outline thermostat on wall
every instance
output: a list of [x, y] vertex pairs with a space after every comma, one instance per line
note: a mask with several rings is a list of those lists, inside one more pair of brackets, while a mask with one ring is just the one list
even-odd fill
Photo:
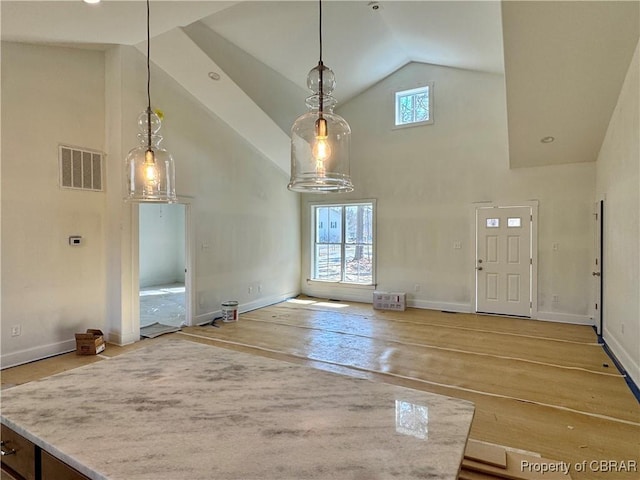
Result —
[[80, 236], [70, 236], [69, 239], [69, 244], [73, 246], [76, 246], [81, 245], [82, 241], [82, 237]]

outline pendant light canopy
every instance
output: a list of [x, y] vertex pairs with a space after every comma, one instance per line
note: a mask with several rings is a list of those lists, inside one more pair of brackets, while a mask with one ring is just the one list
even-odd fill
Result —
[[319, 193], [333, 193], [350, 192], [354, 189], [350, 177], [349, 157], [351, 130], [347, 122], [333, 111], [337, 102], [331, 95], [335, 87], [335, 77], [333, 71], [324, 65], [322, 59], [322, 2], [319, 0], [319, 38], [320, 52], [318, 65], [309, 72], [307, 79], [307, 86], [313, 94], [305, 100], [309, 111], [296, 119], [291, 130], [291, 178], [287, 189], [298, 192]]
[[150, 11], [149, 0], [147, 0], [147, 98], [148, 102], [146, 110], [142, 112], [138, 118], [138, 126], [140, 131], [138, 137], [140, 144], [129, 152], [125, 160], [127, 176], [127, 200], [134, 202], [174, 203], [177, 199], [175, 191], [175, 172], [174, 161], [170, 153], [160, 146], [162, 137], [159, 133], [161, 125], [161, 118], [151, 109], [150, 82]]

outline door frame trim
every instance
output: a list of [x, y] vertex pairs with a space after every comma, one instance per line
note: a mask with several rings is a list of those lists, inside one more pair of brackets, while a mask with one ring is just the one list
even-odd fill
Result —
[[500, 208], [527, 207], [531, 209], [531, 238], [530, 299], [531, 304], [530, 313], [530, 319], [538, 319], [538, 208], [539, 204], [538, 200], [527, 200], [525, 201], [501, 202], [475, 202], [471, 205], [472, 209], [472, 237], [474, 241], [471, 246], [473, 248], [472, 257], [473, 261], [470, 272], [472, 289], [472, 311], [477, 312], [477, 286], [476, 267], [478, 242], [477, 219], [477, 213], [479, 209]]
[[[594, 215], [599, 216], [595, 221], [595, 225], [599, 227], [599, 233], [594, 227], [594, 252], [593, 259], [598, 258], [599, 262], [598, 269], [600, 273], [599, 280], [599, 302], [598, 306], [599, 320], [597, 320], [596, 316], [595, 302], [597, 298], [595, 289], [591, 292], [594, 297], [591, 302], [592, 308], [591, 313], [593, 320], [593, 325], [596, 330], [597, 335], [602, 336], [604, 328], [604, 282], [604, 235], [605, 231], [604, 226], [605, 217], [604, 213], [605, 205], [605, 196], [598, 196], [594, 204], [595, 210]], [[592, 261], [592, 268], [595, 268], [595, 264]], [[600, 251], [596, 251], [599, 247]]]
[[[194, 224], [192, 216], [192, 206], [193, 198], [185, 196], [178, 196], [175, 204], [184, 205], [185, 258], [186, 270], [185, 275], [185, 321], [188, 326], [192, 326], [195, 312], [195, 295], [193, 294], [196, 290], [194, 271], [195, 261], [195, 239]], [[140, 234], [139, 209], [139, 204], [132, 204], [132, 219], [131, 270], [132, 314], [134, 327], [139, 332], [140, 326], [139, 289], [139, 238]]]
[[185, 210], [185, 266], [186, 270], [185, 275], [185, 321], [188, 326], [194, 326], [195, 308], [195, 297], [194, 292], [196, 291], [195, 278], [195, 252], [196, 254], [195, 231], [192, 210], [192, 197], [186, 197], [178, 196], [178, 203], [184, 204]]

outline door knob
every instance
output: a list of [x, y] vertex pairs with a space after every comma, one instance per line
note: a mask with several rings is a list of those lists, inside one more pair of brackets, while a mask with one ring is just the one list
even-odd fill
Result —
[[481, 267], [476, 267], [476, 270], [480, 270], [479, 271], [483, 270], [483, 267], [479, 266]]
[[600, 277], [601, 275], [601, 273], [599, 272], [592, 272], [592, 275], [595, 276]]

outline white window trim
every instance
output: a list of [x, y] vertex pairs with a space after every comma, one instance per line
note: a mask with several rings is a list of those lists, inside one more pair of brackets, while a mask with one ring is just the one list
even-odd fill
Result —
[[[393, 110], [393, 115], [392, 130], [408, 128], [419, 126], [430, 125], [434, 123], [434, 82], [423, 82], [420, 84], [412, 88], [397, 88], [393, 90], [392, 94]], [[397, 95], [401, 93], [404, 94], [408, 94], [420, 91], [428, 87], [429, 93], [429, 120], [420, 122], [414, 122], [403, 124], [396, 124], [398, 117], [398, 112]]]
[[[376, 217], [377, 213], [377, 203], [375, 199], [363, 199], [337, 202], [334, 201], [330, 202], [326, 201], [312, 202], [308, 203], [310, 215], [309, 262], [309, 276], [307, 279], [307, 284], [336, 285], [355, 288], [374, 289], [377, 285], [376, 281], [377, 251], [377, 221]], [[373, 233], [372, 256], [373, 262], [371, 283], [365, 284], [341, 281], [321, 280], [312, 278], [315, 265], [315, 233], [316, 220], [314, 211], [315, 207], [359, 205], [363, 204], [371, 204], [373, 209], [372, 216], [372, 229]]]

